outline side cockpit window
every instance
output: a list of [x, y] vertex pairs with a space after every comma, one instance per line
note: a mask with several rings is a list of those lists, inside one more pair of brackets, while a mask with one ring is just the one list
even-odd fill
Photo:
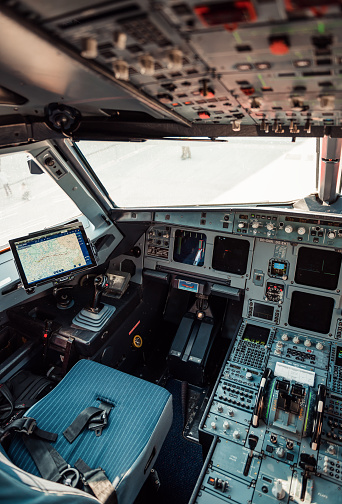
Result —
[[9, 239], [22, 236], [35, 231], [71, 220], [80, 214], [80, 210], [75, 204], [50, 176], [42, 171], [38, 166], [33, 164], [29, 154], [25, 152], [18, 152], [7, 155], [0, 155], [0, 250], [6, 248]]

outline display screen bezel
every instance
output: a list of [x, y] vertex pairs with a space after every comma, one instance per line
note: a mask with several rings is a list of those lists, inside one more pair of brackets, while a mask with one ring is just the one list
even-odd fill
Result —
[[[254, 325], [256, 324], [247, 324], [245, 328], [244, 332], [242, 336], [242, 341], [253, 343], [262, 346], [266, 346], [267, 344], [270, 332], [270, 329], [265, 327]], [[259, 337], [257, 336], [259, 333]]]
[[[217, 271], [227, 272], [231, 274], [244, 275], [247, 270], [250, 246], [250, 242], [248, 240], [236, 238], [235, 237], [219, 235], [215, 237], [212, 261], [212, 268]], [[224, 247], [231, 247], [233, 251], [225, 258], [221, 249], [223, 244]], [[229, 260], [232, 256], [232, 254], [235, 254], [234, 261]], [[239, 262], [236, 261], [236, 254], [238, 252]]]
[[273, 320], [274, 312], [274, 306], [265, 304], [264, 303], [254, 302], [253, 307], [253, 317], [271, 321]]
[[340, 274], [342, 254], [336, 251], [321, 249], [310, 247], [300, 247], [298, 251], [297, 261], [295, 275], [295, 282], [299, 285], [304, 285], [329, 290], [336, 290], [338, 283]]
[[[297, 290], [293, 290], [292, 295], [288, 319], [288, 323], [290, 326], [315, 332], [322, 334], [328, 334], [330, 330], [333, 311], [335, 304], [335, 300], [331, 297], [319, 295]], [[310, 300], [312, 305], [310, 307]]]
[[[197, 267], [203, 267], [205, 258], [206, 248], [207, 236], [203, 233], [181, 229], [176, 229], [174, 239], [173, 256], [173, 260], [178, 263], [185, 264]], [[197, 264], [194, 264], [194, 260], [190, 261], [189, 258], [190, 254], [185, 255], [183, 247], [184, 247], [184, 244], [180, 243], [180, 253], [177, 252], [177, 248], [179, 245], [179, 240], [182, 238], [187, 238], [187, 234], [191, 239], [198, 239], [198, 245], [201, 239], [203, 242], [203, 246], [201, 250], [197, 245], [197, 253], [201, 253], [201, 257]], [[195, 235], [199, 235], [197, 236], [191, 237], [190, 234]]]
[[[25, 289], [29, 289], [44, 284], [55, 281], [73, 273], [77, 274], [82, 271], [90, 269], [98, 265], [97, 264], [90, 242], [86, 234], [82, 223], [77, 221], [77, 222], [46, 229], [24, 236], [10, 240], [9, 243], [14, 259], [20, 278]], [[55, 236], [57, 237], [65, 232], [80, 232], [89, 258], [89, 263], [82, 266], [64, 271], [58, 274], [54, 274], [44, 278], [32, 281], [28, 281], [26, 273], [18, 252], [18, 247], [24, 242], [34, 242], [38, 239], [42, 239], [49, 236]], [[86, 259], [86, 255], [82, 252]]]

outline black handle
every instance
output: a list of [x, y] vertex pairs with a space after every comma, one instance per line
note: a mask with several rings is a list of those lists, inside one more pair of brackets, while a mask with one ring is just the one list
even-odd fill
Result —
[[325, 385], [318, 385], [317, 401], [315, 411], [315, 416], [313, 424], [311, 444], [310, 445], [312, 450], [316, 451], [319, 447], [322, 429], [323, 423], [324, 409], [326, 397], [326, 389]]
[[262, 376], [259, 388], [257, 395], [255, 404], [252, 417], [252, 426], [254, 427], [258, 427], [259, 425], [259, 420], [261, 416], [263, 405], [264, 394], [267, 382], [271, 374], [271, 369], [267, 368], [266, 368]]

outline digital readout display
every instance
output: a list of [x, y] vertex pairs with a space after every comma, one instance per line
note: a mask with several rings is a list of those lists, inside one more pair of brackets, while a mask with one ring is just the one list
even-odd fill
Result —
[[273, 259], [272, 261], [271, 259], [269, 271], [271, 276], [279, 278], [284, 278], [282, 277], [287, 276], [288, 271], [288, 266], [287, 262], [283, 261], [278, 261]]
[[337, 366], [342, 366], [342, 348], [341, 346], [337, 346], [336, 352], [336, 356], [335, 363]]
[[319, 224], [319, 220], [315, 219], [298, 218], [294, 217], [286, 217], [285, 220], [289, 222], [303, 223], [314, 224]]
[[263, 346], [266, 346], [268, 339], [270, 331], [269, 329], [251, 324], [247, 324], [247, 325], [242, 338], [243, 341], [246, 341]]
[[274, 307], [260, 303], [254, 303], [253, 314], [253, 316], [257, 318], [264, 319], [272, 321], [273, 319]]

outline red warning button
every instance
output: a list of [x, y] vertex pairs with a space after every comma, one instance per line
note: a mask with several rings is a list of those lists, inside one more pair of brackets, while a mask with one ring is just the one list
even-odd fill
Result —
[[210, 117], [210, 113], [206, 111], [200, 111], [199, 113], [198, 111], [198, 116], [202, 119], [209, 119]]

